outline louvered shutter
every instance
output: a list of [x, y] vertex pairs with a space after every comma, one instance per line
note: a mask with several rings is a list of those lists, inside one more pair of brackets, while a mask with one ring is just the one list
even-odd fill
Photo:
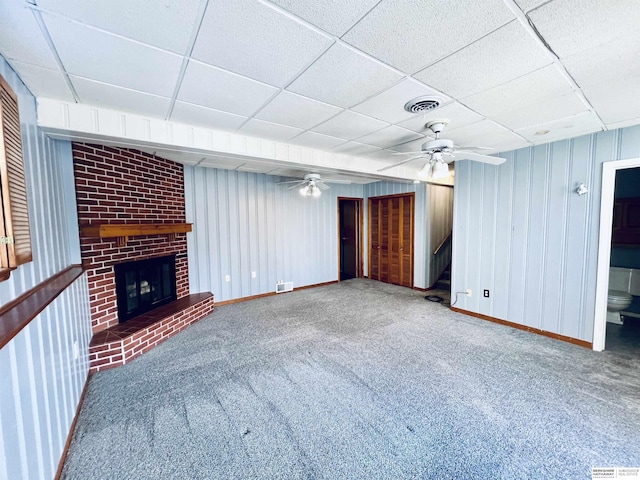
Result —
[[0, 259], [2, 268], [13, 268], [32, 260], [32, 256], [27, 197], [23, 158], [17, 97], [8, 84], [0, 76], [0, 172], [3, 218], [2, 234]]

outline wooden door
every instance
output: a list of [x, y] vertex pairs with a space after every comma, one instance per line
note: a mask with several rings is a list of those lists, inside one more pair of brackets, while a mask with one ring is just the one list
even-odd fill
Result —
[[369, 277], [376, 280], [409, 287], [413, 287], [413, 222], [415, 193], [369, 198], [369, 235], [370, 239], [369, 262]]

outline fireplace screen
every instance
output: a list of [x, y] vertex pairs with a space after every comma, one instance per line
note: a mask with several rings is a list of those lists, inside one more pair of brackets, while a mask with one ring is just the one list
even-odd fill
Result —
[[176, 288], [175, 255], [161, 257], [115, 265], [115, 272], [117, 299], [119, 319], [121, 323], [125, 321], [176, 299]]

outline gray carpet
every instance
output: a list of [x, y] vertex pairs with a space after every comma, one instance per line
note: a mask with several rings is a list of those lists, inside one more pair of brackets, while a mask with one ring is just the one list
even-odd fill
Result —
[[600, 353], [452, 312], [440, 304], [426, 301], [422, 292], [366, 280], [351, 280], [338, 284], [220, 307], [210, 316], [124, 367], [98, 373], [91, 379], [62, 477], [68, 479], [244, 479], [256, 478], [353, 479], [423, 478], [428, 479], [589, 479], [591, 466], [640, 466], [640, 356]]

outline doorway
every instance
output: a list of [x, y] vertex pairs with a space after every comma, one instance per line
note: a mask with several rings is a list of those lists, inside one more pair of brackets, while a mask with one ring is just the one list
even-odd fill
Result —
[[362, 240], [363, 218], [363, 198], [354, 198], [338, 197], [339, 240], [339, 280], [341, 281], [353, 278], [358, 278], [362, 277], [363, 266], [362, 263]]
[[607, 321], [607, 303], [612, 234], [616, 171], [640, 166], [640, 158], [631, 159], [603, 162], [602, 187], [600, 207], [600, 217], [596, 290], [596, 297], [593, 342], [593, 350], [600, 351], [605, 350], [605, 345]]
[[369, 278], [380, 281], [413, 288], [413, 271], [414, 215], [415, 193], [410, 193], [369, 198]]

